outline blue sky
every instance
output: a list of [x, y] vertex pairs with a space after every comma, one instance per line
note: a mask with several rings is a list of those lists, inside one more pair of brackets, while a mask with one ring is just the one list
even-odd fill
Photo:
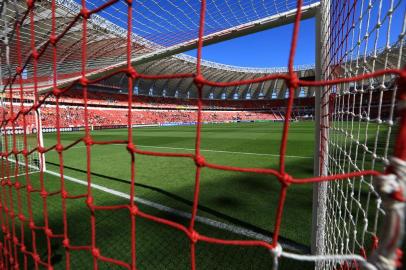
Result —
[[[135, 1], [133, 12], [133, 32], [161, 46], [168, 47], [197, 38], [200, 2], [196, 0], [150, 0], [148, 1]], [[292, 36], [293, 24], [283, 26], [212, 45], [203, 48], [203, 59], [230, 65], [252, 67], [286, 67]], [[347, 3], [356, 3], [355, 8], [346, 20], [347, 24], [354, 20], [356, 27], [348, 38], [347, 51], [357, 43], [352, 38], [352, 33], [356, 39], [369, 33], [368, 39], [361, 40], [361, 46], [353, 51], [352, 57], [362, 54], [367, 45], [367, 53], [371, 52], [377, 39], [377, 47], [381, 48], [385, 46], [387, 39], [386, 33], [389, 27], [389, 18], [388, 14], [392, 1], [386, 0], [373, 0], [370, 13], [368, 10], [367, 1], [357, 1], [353, 0]], [[253, 9], [261, 19], [266, 13], [267, 9], [271, 14], [277, 11], [272, 9], [274, 3], [284, 4], [289, 3], [284, 9], [288, 10], [294, 8], [297, 0], [280, 0], [272, 1], [252, 0], [238, 3], [245, 3], [245, 9], [237, 5], [233, 4], [233, 13], [227, 13], [231, 3], [237, 3], [230, 0], [211, 0], [207, 2], [205, 34], [216, 32], [251, 20]], [[294, 65], [314, 64], [315, 52], [315, 18], [301, 21], [297, 48]], [[126, 29], [127, 25], [127, 5], [125, 1], [121, 1], [99, 12], [100, 16]], [[405, 0], [394, 0], [394, 11], [390, 25], [390, 44], [396, 41], [401, 31], [406, 6], [404, 4]], [[97, 7], [106, 0], [86, 0], [88, 8], [92, 9]], [[378, 19], [379, 9], [382, 25], [378, 32], [376, 26]], [[196, 49], [186, 53], [192, 56], [196, 56]], [[334, 32], [338, 40], [342, 40], [343, 36]], [[318, 0], [303, 0], [307, 3], [313, 3]], [[239, 14], [243, 21], [238, 20], [235, 14]], [[342, 29], [341, 34], [348, 30]], [[78, 4], [81, 0], [75, 0]], [[333, 21], [336, 16], [332, 15]], [[263, 4], [268, 2], [269, 6]], [[342, 15], [341, 20], [346, 16]], [[340, 28], [337, 23], [336, 28]]]
[[[207, 46], [203, 48], [203, 59], [218, 62], [225, 64], [250, 67], [286, 67], [288, 62], [288, 57], [292, 36], [293, 24], [291, 24], [267, 30], [246, 36]], [[299, 36], [297, 53], [295, 59], [295, 65], [308, 64], [314, 64], [315, 52], [315, 18], [301, 21], [301, 26]], [[187, 52], [187, 55], [196, 56], [196, 50]]]
[[[288, 63], [288, 58], [293, 28], [293, 24], [290, 24], [243, 37], [204, 47], [203, 54], [204, 59], [225, 64], [250, 67], [286, 67]], [[361, 57], [367, 45], [367, 53], [372, 52], [376, 41], [378, 49], [385, 47], [387, 40], [387, 33], [389, 26], [388, 11], [391, 7], [391, 1], [382, 1], [374, 0], [370, 15], [368, 15], [368, 11], [366, 3], [362, 8], [362, 1], [357, 1], [353, 19], [356, 24], [355, 29], [348, 38], [348, 50], [350, 46], [355, 46], [361, 28], [361, 44], [359, 48]], [[295, 57], [294, 65], [315, 64], [315, 18], [310, 19], [301, 21], [299, 35], [298, 44]], [[392, 44], [397, 41], [402, 30], [406, 7], [403, 0], [394, 0], [394, 11], [391, 17], [389, 43]], [[378, 20], [379, 4], [382, 4], [381, 9], [381, 26], [378, 36], [375, 27]], [[186, 53], [192, 56], [196, 56], [196, 49]], [[368, 32], [369, 34], [368, 43], [363, 37]], [[362, 22], [359, 21], [360, 14], [363, 14]], [[354, 58], [357, 54], [357, 48], [353, 53]], [[344, 38], [338, 34], [338, 39]], [[351, 38], [354, 33], [355, 41]], [[353, 21], [350, 17], [348, 22]], [[370, 22], [368, 26], [368, 16]], [[343, 33], [348, 30], [343, 29]]]

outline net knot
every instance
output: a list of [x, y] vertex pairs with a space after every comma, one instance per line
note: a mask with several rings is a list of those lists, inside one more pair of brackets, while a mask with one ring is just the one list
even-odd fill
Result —
[[42, 190], [40, 193], [40, 196], [45, 199], [48, 195], [47, 191], [46, 190]]
[[17, 65], [16, 70], [17, 75], [20, 75], [21, 74], [23, 69], [21, 68], [23, 67], [18, 66]]
[[56, 45], [57, 41], [57, 37], [55, 35], [51, 35], [49, 39], [49, 41], [54, 47]]
[[127, 146], [127, 150], [131, 153], [134, 153], [136, 150], [136, 148], [134, 144], [133, 143], [129, 143]]
[[84, 141], [85, 145], [90, 146], [93, 144], [93, 141], [91, 137], [90, 136], [86, 136], [83, 140], [83, 143]]
[[17, 190], [21, 188], [22, 187], [21, 183], [17, 182], [15, 182], [14, 185]]
[[130, 207], [130, 213], [135, 216], [136, 215], [137, 215], [139, 210], [137, 206], [134, 205]]
[[20, 221], [24, 222], [26, 220], [24, 215], [23, 214], [19, 214], [18, 217]]
[[51, 229], [47, 228], [45, 229], [45, 233], [48, 237], [52, 237], [53, 233]]
[[61, 90], [56, 87], [55, 87], [52, 92], [55, 97], [57, 97], [63, 92]]
[[59, 153], [61, 153], [64, 149], [64, 148], [61, 144], [57, 144], [55, 148], [55, 150]]
[[287, 173], [286, 173], [284, 174], [283, 174], [281, 178], [281, 182], [286, 186], [290, 185], [293, 179], [293, 177]]
[[31, 219], [29, 223], [29, 228], [33, 230], [34, 228], [35, 230], [35, 224]]
[[126, 1], [128, 5], [132, 5], [133, 1], [131, 0], [126, 0]]
[[24, 252], [26, 251], [26, 247], [23, 243], [20, 248], [21, 251]]
[[39, 58], [39, 54], [36, 49], [34, 49], [31, 54], [34, 59], [37, 60]]
[[299, 80], [296, 73], [292, 73], [290, 76], [290, 78], [287, 82], [288, 87], [290, 88], [294, 88], [294, 89], [298, 88], [299, 84]]
[[95, 248], [92, 248], [92, 255], [96, 258], [98, 258], [100, 256], [100, 252], [99, 249]]
[[194, 243], [195, 243], [197, 242], [199, 238], [199, 234], [194, 230], [192, 230], [190, 236], [191, 241]]
[[67, 249], [69, 249], [70, 242], [68, 238], [65, 238], [62, 242], [63, 246]]
[[93, 198], [90, 196], [89, 196], [86, 201], [86, 205], [87, 204], [89, 208], [92, 208], [93, 204]]
[[39, 146], [37, 149], [38, 153], [43, 154], [41, 153], [45, 153], [45, 151], [46, 151], [44, 147]]
[[80, 14], [84, 19], [88, 19], [90, 16], [91, 15], [89, 10], [85, 8], [82, 8], [80, 12]]
[[13, 151], [12, 151], [14, 155], [18, 155], [18, 151], [19, 152], [17, 148], [13, 148]]
[[31, 192], [33, 189], [32, 185], [27, 185], [26, 188], [28, 192]]
[[68, 192], [64, 190], [64, 191], [61, 192], [61, 196], [64, 200], [65, 199], [68, 197]]
[[40, 109], [40, 104], [36, 104], [32, 106], [32, 108], [34, 111], [38, 111], [39, 107]]
[[282, 254], [282, 250], [283, 252], [282, 246], [278, 243], [277, 242], [276, 246], [271, 249], [270, 250], [272, 254], [276, 257], [280, 257]]
[[79, 80], [82, 86], [87, 86], [89, 82], [89, 80], [85, 77], [83, 77]]
[[19, 242], [17, 237], [13, 237], [13, 243], [17, 245], [18, 243]]
[[22, 152], [21, 152], [24, 157], [27, 157], [28, 155], [28, 150], [27, 149], [23, 149]]
[[36, 253], [35, 252], [32, 256], [34, 260], [34, 261], [39, 262], [40, 260], [40, 258], [38, 254]]
[[136, 79], [138, 76], [138, 74], [136, 70], [131, 66], [132, 67], [129, 67], [127, 71], [127, 75], [133, 79]]
[[204, 167], [205, 165], [205, 158], [203, 156], [199, 155], [195, 156], [195, 159], [194, 159], [196, 166], [200, 167]]
[[194, 82], [198, 88], [202, 88], [204, 85], [205, 80], [203, 76], [199, 74], [200, 75], [196, 75], [194, 79]]

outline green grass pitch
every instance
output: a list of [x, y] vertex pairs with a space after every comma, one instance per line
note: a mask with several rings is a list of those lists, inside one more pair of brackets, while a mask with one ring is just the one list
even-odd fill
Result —
[[[198, 215], [203, 221], [196, 221], [196, 230], [203, 235], [228, 239], [248, 239], [253, 238], [229, 229], [241, 228], [259, 234], [263, 237], [271, 237], [274, 225], [280, 185], [275, 177], [250, 173], [231, 172], [202, 168]], [[187, 226], [188, 218], [182, 215], [191, 211], [195, 176], [195, 165], [192, 159], [147, 156], [137, 154], [135, 158], [136, 176], [136, 197], [143, 201], [138, 203], [139, 208], [147, 213], [172, 220]], [[202, 153], [208, 162], [224, 165], [277, 169], [279, 165], [279, 152], [283, 123], [269, 123], [205, 124], [202, 129]], [[190, 269], [190, 246], [188, 238], [181, 231], [137, 217], [136, 223], [137, 269]], [[197, 269], [269, 269], [272, 264], [272, 256], [265, 248], [226, 246], [198, 242], [196, 251]], [[125, 145], [93, 145], [91, 149], [90, 162], [92, 183], [123, 194], [130, 194], [130, 157]], [[312, 189], [310, 185], [290, 185], [287, 195], [281, 228], [282, 240], [306, 251], [310, 247], [311, 232]], [[102, 255], [130, 263], [131, 231], [128, 209], [111, 211], [96, 211], [96, 243]], [[181, 127], [154, 127], [133, 129], [134, 142], [139, 149], [163, 152], [193, 153], [196, 131], [195, 126]], [[313, 175], [314, 148], [314, 126], [312, 122], [292, 122], [289, 133], [286, 162], [286, 171], [296, 177], [309, 177]], [[67, 199], [67, 228], [71, 245], [82, 246], [90, 244], [90, 212], [85, 203], [85, 199]], [[86, 147], [81, 143], [63, 153], [64, 172], [66, 188], [71, 196], [86, 194], [86, 186], [70, 181], [68, 177], [86, 181]], [[63, 216], [61, 195], [46, 198], [50, 227], [55, 235], [63, 233]], [[94, 202], [97, 206], [127, 204], [128, 199], [97, 189], [93, 189]], [[90, 251], [70, 251], [71, 269], [90, 269], [94, 266]], [[20, 189], [20, 203], [16, 191], [2, 193], [3, 204], [13, 202], [25, 216], [29, 217], [25, 189]], [[93, 140], [127, 140], [127, 129], [92, 131]], [[39, 193], [30, 193], [35, 225], [44, 227], [43, 208], [44, 203]], [[65, 267], [65, 251], [62, 245], [62, 239], [52, 239], [52, 260], [57, 270]], [[61, 186], [60, 177], [45, 172], [44, 183], [48, 192], [59, 191]], [[59, 159], [56, 150], [46, 153], [47, 170], [59, 173]], [[45, 235], [40, 231], [36, 232], [37, 253], [46, 261]], [[62, 133], [62, 144], [67, 145], [84, 136], [84, 132]], [[281, 260], [282, 268], [301, 267], [311, 267], [312, 265]], [[56, 144], [55, 134], [44, 134], [45, 147]], [[40, 188], [39, 173], [30, 174], [30, 179], [34, 188]], [[117, 266], [99, 261], [99, 269], [123, 269]], [[30, 230], [24, 230], [27, 248], [32, 247]], [[25, 176], [19, 176], [18, 181], [25, 185]], [[28, 257], [28, 265], [33, 266], [32, 260]], [[22, 238], [21, 232], [17, 230], [17, 237]], [[16, 219], [17, 229], [21, 222]]]

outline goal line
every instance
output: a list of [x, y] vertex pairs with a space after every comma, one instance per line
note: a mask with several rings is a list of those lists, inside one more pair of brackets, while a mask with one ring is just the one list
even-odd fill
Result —
[[[277, 157], [281, 156], [279, 154], [259, 153], [248, 152], [232, 151], [220, 150], [204, 149], [200, 149], [200, 151], [205, 152], [223, 153], [232, 154], [252, 155], [257, 156], [264, 156]], [[142, 145], [137, 144], [137, 147], [146, 148], [166, 149], [177, 150], [191, 151], [195, 151], [196, 150], [192, 148], [174, 147], [162, 146]], [[310, 159], [314, 158], [306, 156], [290, 155], [285, 155], [285, 157], [290, 158]], [[77, 147], [72, 147], [73, 149], [78, 148], [86, 148], [86, 146], [75, 146]], [[124, 144], [110, 144], [109, 145], [121, 146]]]

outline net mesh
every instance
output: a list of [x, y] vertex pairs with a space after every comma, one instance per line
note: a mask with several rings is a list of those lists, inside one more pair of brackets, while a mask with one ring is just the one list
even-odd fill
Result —
[[[1, 130], [2, 135], [1, 140], [1, 148], [3, 152], [12, 154], [6, 157], [2, 157], [2, 169], [3, 177], [17, 177], [21, 175], [35, 173], [39, 171], [39, 158], [38, 154], [35, 150], [29, 156], [24, 156], [21, 152], [24, 148], [25, 143], [28, 152], [32, 152], [37, 129], [35, 115], [33, 112], [29, 112], [25, 117], [25, 124], [23, 124], [23, 120], [19, 119], [14, 126], [10, 125]], [[4, 118], [8, 117], [12, 106], [16, 106], [20, 109], [30, 107], [34, 104], [31, 101], [29, 92], [23, 102], [9, 102], [9, 98], [6, 103], [3, 96], [1, 101], [4, 115]], [[25, 158], [27, 158], [27, 163], [25, 162]]]
[[[2, 268], [52, 268], [56, 253], [55, 242], [60, 242], [66, 260], [64, 267], [68, 269], [81, 267], [74, 258], [79, 253], [85, 258], [86, 266], [101, 269], [108, 266], [134, 269], [140, 265], [136, 243], [144, 235], [138, 230], [141, 223], [148, 223], [151, 227], [161, 225], [173, 228], [171, 233], [183, 236], [185, 241], [177, 243], [177, 247], [186, 252], [176, 264], [184, 264], [193, 269], [197, 268], [198, 245], [224, 245], [236, 247], [256, 247], [270, 252], [275, 266], [280, 255], [300, 260], [305, 259], [282, 251], [279, 242], [282, 217], [286, 196], [290, 186], [326, 182], [328, 195], [324, 254], [338, 255], [321, 257], [327, 267], [335, 267], [339, 264], [348, 264], [355, 260], [363, 262], [362, 257], [351, 254], [364, 254], [369, 239], [375, 240], [381, 214], [380, 199], [371, 185], [372, 177], [382, 171], [392, 147], [393, 127], [397, 123], [394, 109], [396, 90], [395, 78], [405, 79], [405, 71], [400, 69], [405, 29], [402, 1], [334, 1], [324, 6], [323, 34], [326, 38], [322, 44], [322, 79], [315, 81], [299, 80], [293, 67], [303, 1], [225, 1], [220, 8], [217, 1], [195, 1], [189, 13], [178, 5], [189, 5], [188, 1], [173, 4], [171, 12], [163, 10], [159, 1], [150, 1], [144, 5], [139, 1], [81, 1], [80, 12], [74, 13], [71, 21], [60, 22], [56, 17], [59, 1], [52, 0], [45, 12], [39, 1], [28, 0], [25, 5], [23, 1], [2, 1], [1, 6], [3, 22], [2, 60], [3, 72], [2, 85], [10, 102], [18, 96], [20, 105], [3, 106], [2, 131], [10, 134], [13, 149], [2, 148], [2, 162], [9, 166], [12, 158], [24, 157], [24, 178], [18, 178], [3, 174], [1, 182], [1, 215], [2, 237], [0, 245], [0, 263]], [[133, 92], [128, 93], [128, 124], [126, 140], [96, 140], [92, 137], [88, 105], [88, 85], [119, 73], [128, 75], [128, 89], [133, 89], [137, 79], [167, 79], [192, 78], [198, 95], [197, 101], [196, 132], [194, 153], [178, 153], [141, 150], [133, 141], [132, 116]], [[277, 169], [228, 166], [207, 162], [201, 150], [202, 110], [202, 90], [204, 86], [221, 87], [245, 85], [274, 80], [284, 80], [289, 90]], [[223, 82], [208, 81], [201, 70], [203, 36], [222, 27], [234, 25], [265, 16], [264, 12], [271, 10], [268, 16], [289, 9], [294, 4], [297, 8], [287, 73], [260, 76], [252, 80]], [[272, 175], [279, 180], [280, 189], [272, 240], [228, 239], [199, 230], [196, 223], [199, 198], [201, 172], [203, 168], [227, 171]], [[148, 213], [140, 209], [135, 196], [136, 177], [135, 154], [157, 157], [185, 158], [194, 161], [195, 179], [192, 208], [186, 223]], [[320, 152], [321, 176], [309, 178], [295, 178], [286, 169], [286, 149], [295, 90], [308, 86], [322, 88]], [[126, 67], [96, 80], [89, 80], [86, 75], [90, 68], [87, 62], [98, 56], [88, 50], [88, 31], [89, 21], [99, 13], [109, 12], [117, 2], [123, 6], [116, 12], [125, 12], [126, 42], [121, 52], [127, 62]], [[58, 88], [58, 60], [62, 52], [59, 46], [73, 28], [81, 29], [73, 50], [79, 53], [80, 69], [75, 70], [81, 78], [75, 82], [83, 88], [83, 105], [84, 135], [69, 145], [62, 145], [60, 117], [60, 98], [75, 86]], [[159, 75], [140, 74], [132, 65], [131, 60], [139, 48], [133, 44], [133, 33], [139, 31], [143, 38], [168, 45], [193, 36], [199, 40], [195, 73]], [[120, 201], [107, 204], [95, 200], [95, 188], [103, 188], [93, 184], [91, 153], [95, 145], [121, 144], [130, 157], [131, 184], [127, 202]], [[26, 119], [30, 112], [38, 114], [52, 94], [55, 98], [56, 130], [56, 144], [44, 146], [39, 132], [35, 133], [34, 146], [30, 151]], [[64, 158], [72, 147], [82, 142], [86, 149], [86, 183], [81, 193], [72, 195], [66, 187]], [[123, 251], [127, 256], [120, 257], [101, 246], [103, 242], [100, 219], [109, 213], [113, 216], [126, 216], [128, 228], [116, 233], [124, 233], [130, 243]], [[59, 159], [58, 187], [50, 191], [45, 182], [44, 153], [56, 152]], [[40, 72], [46, 63], [50, 73], [52, 91], [42, 96], [39, 93]], [[75, 231], [78, 220], [68, 214], [73, 208], [90, 214], [87, 231]], [[30, 163], [28, 156], [39, 156], [39, 184], [32, 183], [28, 172]], [[401, 13], [403, 28], [396, 34], [391, 33], [393, 15], [396, 11]], [[55, 217], [48, 210], [49, 203], [57, 196], [62, 209], [62, 216]], [[139, 25], [154, 26], [144, 14], [150, 14], [168, 28], [146, 30]], [[36, 15], [50, 17], [50, 32], [42, 33]], [[43, 224], [38, 224], [33, 215], [35, 206], [42, 210]], [[16, 7], [15, 17], [6, 17], [6, 4]], [[24, 71], [28, 64], [32, 81], [23, 83]], [[28, 94], [27, 89], [33, 91], [31, 107], [23, 103]], [[381, 37], [386, 37], [383, 51], [378, 50]], [[388, 59], [394, 57], [398, 59], [396, 66], [390, 66]], [[33, 196], [41, 196], [41, 202], [33, 206]], [[51, 219], [58, 219], [60, 227], [51, 227]], [[71, 241], [74, 234], [84, 235], [80, 241]], [[44, 43], [36, 44], [40, 36], [47, 36]], [[9, 56], [10, 43], [14, 48], [15, 55]], [[36, 122], [36, 130], [41, 131], [40, 121]], [[180, 34], [169, 34], [175, 29]], [[44, 55], [50, 58], [41, 62]], [[263, 4], [265, 9], [255, 8]], [[22, 137], [22, 146], [19, 142], [18, 137]], [[168, 248], [173, 248], [172, 243], [168, 243]]]
[[[19, 153], [20, 154], [10, 156], [8, 159], [2, 159], [3, 166], [2, 169], [3, 177], [17, 177], [26, 173], [30, 174], [35, 173], [39, 171], [39, 159], [37, 154], [34, 154], [27, 157], [27, 169], [25, 163], [23, 154]], [[14, 147], [19, 150], [24, 149], [24, 145], [23, 140], [19, 139], [14, 143], [10, 136], [7, 140], [8, 135], [2, 135], [2, 149], [7, 152]], [[29, 153], [32, 149], [31, 150], [29, 146], [27, 149]]]
[[[393, 68], [403, 68], [402, 53], [404, 44], [405, 26], [405, 12], [402, 1], [336, 1], [322, 7], [332, 15], [324, 19], [325, 29], [332, 32], [323, 46], [322, 66], [324, 79], [329, 80], [349, 78], [348, 82], [322, 88], [323, 101], [322, 106], [330, 107], [329, 111], [325, 110], [322, 114], [322, 145], [326, 148], [321, 158], [321, 174], [332, 175], [354, 171], [358, 172], [368, 170], [382, 171], [389, 163], [388, 156], [392, 154], [396, 136], [394, 127], [399, 119], [395, 109], [397, 92], [396, 79], [392, 74], [384, 74], [376, 77], [364, 78], [366, 74]], [[326, 189], [326, 231], [324, 241], [324, 254], [361, 254], [365, 257], [378, 246], [378, 229], [385, 215], [382, 199], [375, 189], [372, 176], [362, 176], [358, 179], [352, 178], [328, 183]], [[339, 262], [333, 260], [321, 265], [326, 269], [336, 268]], [[361, 80], [354, 82], [352, 78], [360, 75]], [[350, 261], [349, 265], [355, 267], [356, 263]]]

